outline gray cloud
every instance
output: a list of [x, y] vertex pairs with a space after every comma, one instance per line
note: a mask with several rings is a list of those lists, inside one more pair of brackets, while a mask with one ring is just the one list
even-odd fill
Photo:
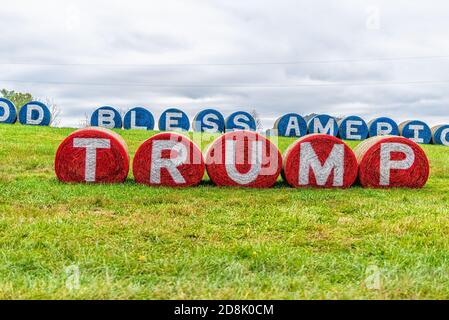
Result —
[[[381, 115], [393, 116], [399, 121], [411, 118], [423, 119], [433, 124], [449, 122], [447, 109], [449, 84], [396, 84], [405, 82], [449, 80], [449, 59], [411, 59], [383, 61], [368, 60], [374, 58], [437, 56], [449, 55], [447, 36], [449, 3], [442, 0], [433, 1], [431, 5], [421, 2], [379, 0], [374, 2], [357, 0], [329, 1], [320, 0], [314, 1], [193, 1], [136, 2], [122, 1], [78, 1], [68, 5], [59, 1], [44, 0], [34, 3], [21, 0], [3, 6], [0, 15], [0, 62], [23, 62], [29, 65], [1, 65], [0, 87], [33, 93], [36, 97], [53, 99], [63, 110], [62, 125], [75, 126], [88, 113], [101, 105], [114, 105], [123, 110], [139, 105], [147, 106], [157, 116], [166, 108], [174, 105], [183, 109], [192, 117], [203, 107], [214, 107], [227, 114], [238, 109], [256, 109], [264, 121], [265, 128], [271, 127], [275, 118], [287, 112], [312, 113], [328, 113], [336, 115], [358, 114], [368, 119]], [[171, 64], [193, 64], [279, 62], [304, 61], [300, 64], [258, 65], [166, 65]], [[321, 85], [316, 87], [263, 87], [263, 85], [290, 85], [300, 83]], [[388, 85], [355, 85], [373, 82], [388, 82]], [[31, 83], [19, 83], [4, 80], [22, 80]], [[167, 86], [155, 87], [148, 84]]]

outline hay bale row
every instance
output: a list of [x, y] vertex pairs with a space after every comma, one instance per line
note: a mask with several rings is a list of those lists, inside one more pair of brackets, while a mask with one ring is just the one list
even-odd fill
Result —
[[291, 145], [285, 152], [283, 158], [283, 167], [282, 174], [285, 181], [292, 187], [338, 188], [349, 188], [355, 182], [357, 175], [357, 160], [352, 150], [341, 140], [335, 137], [324, 134], [311, 134], [299, 139]]
[[418, 144], [407, 138], [396, 136], [378, 136], [366, 140], [357, 146], [354, 151], [359, 165], [359, 182], [363, 187], [386, 188], [400, 187], [405, 188], [420, 188], [424, 186], [428, 180], [430, 168], [428, 159], [424, 151]]
[[57, 176], [60, 181], [68, 183], [78, 183], [82, 182], [97, 183], [115, 183], [124, 182], [127, 177], [129, 169], [129, 161], [128, 148], [125, 142], [121, 136], [114, 132], [105, 128], [93, 127], [78, 130], [69, 135], [60, 145], [57, 151], [55, 159], [55, 171]]

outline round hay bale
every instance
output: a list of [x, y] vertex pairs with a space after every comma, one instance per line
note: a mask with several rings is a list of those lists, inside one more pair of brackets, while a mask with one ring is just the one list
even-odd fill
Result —
[[344, 140], [365, 140], [368, 135], [368, 127], [365, 121], [361, 117], [357, 116], [348, 116], [338, 122], [339, 128], [339, 137]]
[[410, 120], [408, 121], [402, 122], [399, 126], [400, 135], [413, 141], [420, 144], [430, 144], [432, 137], [432, 133], [430, 127], [425, 123], [421, 121], [417, 120]]
[[378, 136], [366, 140], [357, 146], [354, 151], [358, 160], [359, 168], [359, 179], [360, 183], [363, 187], [384, 188], [391, 188], [395, 187], [408, 188], [422, 188], [426, 183], [429, 176], [429, 161], [424, 151], [419, 145], [407, 138], [396, 136]]
[[120, 183], [125, 181], [127, 177], [129, 169], [129, 161], [128, 148], [122, 137], [109, 129], [97, 127], [90, 127], [75, 131], [66, 138], [60, 145], [57, 151], [55, 159], [55, 171], [57, 176], [60, 181], [68, 183], [79, 183], [83, 182], [96, 183]]
[[48, 126], [50, 125], [51, 121], [51, 114], [48, 107], [44, 103], [37, 101], [32, 101], [22, 106], [19, 112], [19, 122], [24, 125]]
[[431, 129], [432, 133], [432, 143], [438, 145], [442, 145], [449, 146], [449, 125], [437, 125], [439, 126], [435, 126]]
[[183, 187], [195, 186], [199, 184], [204, 176], [205, 168], [204, 158], [200, 150], [191, 140], [184, 136], [176, 133], [160, 133], [148, 139], [138, 148], [133, 161], [133, 173], [137, 183], [144, 184], [151, 186], [160, 186]]
[[159, 120], [159, 129], [162, 131], [187, 131], [190, 129], [190, 125], [188, 116], [181, 110], [174, 108], [169, 108], [163, 112]]
[[123, 122], [124, 129], [152, 130], [154, 129], [155, 122], [152, 113], [146, 109], [142, 107], [136, 107], [131, 109], [125, 114]]
[[277, 119], [274, 125], [274, 129], [278, 131], [278, 136], [289, 137], [301, 137], [307, 134], [307, 124], [303, 117], [298, 114], [294, 113], [289, 113]]
[[9, 100], [4, 98], [0, 98], [0, 123], [10, 124], [14, 124], [16, 122], [17, 118], [17, 114], [16, 109], [13, 103]]
[[259, 188], [268, 188], [273, 186], [276, 182], [281, 170], [282, 164], [282, 157], [277, 147], [267, 139], [260, 134], [250, 131], [233, 131], [225, 134], [216, 139], [211, 145], [207, 151], [206, 156], [206, 170], [212, 182], [218, 186], [233, 186]]
[[283, 168], [282, 175], [285, 181], [292, 187], [335, 188], [348, 188], [352, 186], [356, 180], [358, 167], [356, 158], [352, 150], [341, 140], [335, 137], [324, 134], [310, 134], [299, 139], [286, 150], [283, 157]]
[[398, 136], [399, 134], [399, 128], [397, 124], [393, 119], [386, 117], [380, 117], [372, 120], [368, 123], [369, 138], [370, 137], [381, 136], [390, 135], [394, 135]]
[[197, 132], [220, 133], [224, 132], [225, 128], [225, 121], [223, 115], [219, 111], [212, 109], [207, 109], [199, 112], [195, 117], [192, 124], [193, 130]]
[[122, 118], [120, 114], [114, 107], [108, 106], [102, 106], [94, 111], [91, 116], [90, 125], [94, 127], [100, 127], [112, 129], [122, 129]]
[[311, 134], [325, 134], [337, 137], [338, 133], [338, 124], [335, 118], [331, 116], [322, 114], [324, 115], [318, 115], [313, 117], [308, 123], [308, 133]]
[[232, 131], [239, 130], [256, 131], [257, 127], [256, 122], [252, 115], [247, 112], [241, 111], [237, 111], [228, 116], [225, 121], [225, 128], [227, 132]]

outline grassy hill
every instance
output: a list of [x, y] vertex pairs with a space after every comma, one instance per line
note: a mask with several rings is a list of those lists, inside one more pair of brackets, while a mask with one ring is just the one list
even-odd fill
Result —
[[[54, 155], [59, 143], [73, 130], [0, 125], [0, 298], [75, 298], [152, 299], [185, 298], [210, 299], [233, 298], [250, 299], [371, 298], [449, 298], [449, 147], [424, 146], [431, 161], [431, 178], [423, 190], [373, 190], [356, 187], [346, 190], [294, 190], [280, 182], [275, 188], [267, 190], [218, 188], [205, 181], [200, 187], [186, 189], [152, 188], [135, 184], [131, 177], [124, 185], [64, 185], [56, 180], [53, 169]], [[139, 145], [153, 133], [137, 131], [119, 131], [130, 146], [131, 158]], [[285, 149], [294, 139], [281, 139], [281, 149]]]

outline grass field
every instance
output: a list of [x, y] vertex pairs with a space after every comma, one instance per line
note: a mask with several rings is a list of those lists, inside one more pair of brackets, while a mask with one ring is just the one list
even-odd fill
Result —
[[[152, 188], [135, 184], [131, 176], [124, 185], [64, 185], [56, 180], [53, 169], [54, 154], [60, 142], [70, 133], [72, 129], [61, 129], [0, 125], [0, 298], [66, 299], [70, 298], [133, 299], [276, 299], [449, 298], [449, 147], [424, 146], [431, 161], [431, 178], [423, 190], [372, 190], [355, 187], [348, 190], [294, 190], [281, 183], [269, 190], [218, 188], [206, 181], [199, 187], [187, 189]], [[138, 146], [152, 133], [137, 131], [120, 131], [130, 147], [131, 159]], [[285, 149], [294, 139], [281, 139], [281, 149]]]

